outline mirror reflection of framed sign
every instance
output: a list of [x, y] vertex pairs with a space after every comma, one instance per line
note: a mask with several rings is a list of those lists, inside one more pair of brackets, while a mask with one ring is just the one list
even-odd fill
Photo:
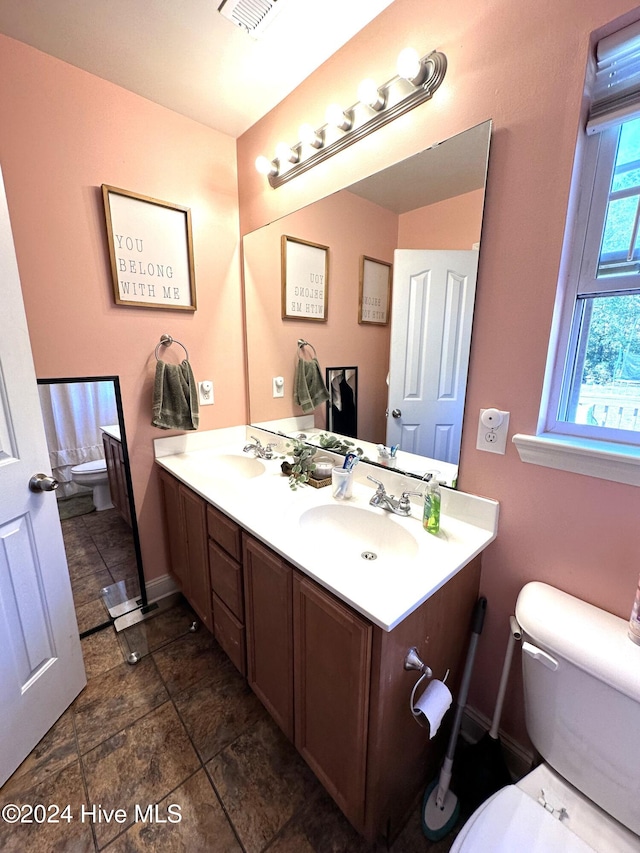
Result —
[[321, 321], [327, 321], [328, 289], [328, 263], [329, 247], [283, 235], [282, 235], [281, 242], [282, 266], [282, 319], [291, 318]]
[[106, 185], [102, 185], [115, 303], [122, 305], [196, 311], [196, 297], [190, 209]]
[[385, 325], [389, 323], [390, 309], [391, 286], [392, 264], [362, 255], [360, 261], [359, 315], [357, 321], [361, 324], [370, 324]]

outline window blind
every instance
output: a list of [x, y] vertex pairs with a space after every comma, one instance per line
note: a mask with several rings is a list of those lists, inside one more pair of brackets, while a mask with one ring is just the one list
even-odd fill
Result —
[[601, 40], [596, 47], [596, 74], [587, 126], [587, 134], [598, 133], [623, 121], [640, 117], [640, 21], [631, 25]]

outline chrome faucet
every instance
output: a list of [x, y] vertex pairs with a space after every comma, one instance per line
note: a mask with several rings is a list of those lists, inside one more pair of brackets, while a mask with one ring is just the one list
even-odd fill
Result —
[[388, 495], [382, 482], [369, 475], [368, 479], [377, 484], [377, 489], [370, 501], [371, 506], [378, 507], [398, 515], [407, 516], [411, 515], [411, 507], [410, 496], [414, 495], [418, 496], [422, 496], [422, 492], [408, 491], [402, 492], [400, 498], [396, 499], [393, 495]]
[[256, 443], [248, 443], [243, 449], [243, 453], [252, 453], [255, 457], [269, 460], [273, 458], [273, 448], [277, 445], [270, 443], [263, 447], [258, 437], [251, 436], [251, 440]]

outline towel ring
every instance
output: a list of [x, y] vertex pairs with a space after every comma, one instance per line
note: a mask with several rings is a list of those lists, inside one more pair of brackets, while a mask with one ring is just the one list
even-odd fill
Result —
[[182, 347], [185, 353], [186, 358], [187, 362], [189, 359], [188, 352], [185, 346], [180, 342], [173, 338], [167, 334], [163, 334], [160, 339], [160, 340], [155, 349], [155, 354], [156, 360], [160, 360], [159, 355], [159, 351], [161, 346], [167, 347], [174, 343], [175, 343]]
[[307, 341], [303, 340], [304, 339], [299, 339], [298, 342], [298, 349], [301, 349], [306, 346], [311, 348], [313, 352], [313, 356], [317, 359], [317, 354], [314, 346]]

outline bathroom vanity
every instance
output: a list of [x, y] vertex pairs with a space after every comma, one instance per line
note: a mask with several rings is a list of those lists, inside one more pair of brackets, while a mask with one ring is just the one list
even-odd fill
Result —
[[[414, 645], [439, 679], [450, 669], [448, 684], [456, 693], [469, 637], [470, 616], [479, 591], [480, 552], [494, 537], [498, 506], [490, 500], [475, 513], [487, 530], [444, 515], [442, 541], [432, 542], [417, 518], [400, 519], [367, 507], [372, 488], [356, 482], [353, 500], [341, 505], [330, 497], [331, 488], [291, 490], [280, 472], [280, 460], [261, 460], [243, 457], [242, 444], [158, 455], [172, 571], [186, 598], [354, 827], [369, 839], [395, 837], [428, 781], [435, 775], [446, 744], [447, 724], [434, 738], [411, 717], [410, 694], [419, 674], [404, 669], [405, 654]], [[359, 511], [383, 530], [383, 540], [371, 541], [381, 557], [371, 564], [349, 553], [350, 533], [339, 527], [343, 509], [350, 527], [362, 529]], [[426, 554], [441, 555], [441, 571], [424, 563]], [[454, 553], [455, 569], [442, 556], [448, 544]], [[390, 536], [397, 558], [383, 550]], [[401, 585], [412, 600], [391, 591]], [[355, 529], [356, 550], [363, 550]]]
[[128, 525], [132, 524], [125, 469], [124, 457], [120, 429], [118, 425], [100, 427], [103, 434], [103, 443], [111, 500], [115, 508]]

